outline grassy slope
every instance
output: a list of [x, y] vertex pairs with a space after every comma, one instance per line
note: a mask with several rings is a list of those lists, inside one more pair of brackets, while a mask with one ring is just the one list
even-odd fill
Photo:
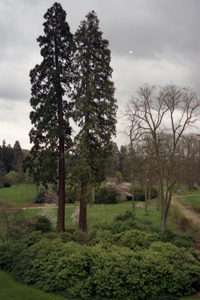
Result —
[[32, 205], [36, 191], [36, 189], [34, 185], [26, 184], [23, 184], [19, 185], [14, 185], [9, 188], [0, 188], [0, 199], [3, 199], [7, 201], [15, 202], [17, 205], [22, 206], [28, 206]]
[[28, 286], [24, 284], [22, 284], [16, 281], [10, 273], [5, 271], [0, 270], [0, 299], [3, 300], [36, 300], [34, 299], [45, 300], [49, 299], [58, 300], [67, 300], [67, 298], [65, 297], [49, 293], [44, 292], [31, 286]]

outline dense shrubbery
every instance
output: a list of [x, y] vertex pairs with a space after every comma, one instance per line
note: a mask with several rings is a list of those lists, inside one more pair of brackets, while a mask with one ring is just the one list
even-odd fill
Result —
[[63, 243], [63, 235], [50, 234], [45, 237], [39, 234], [35, 233], [26, 238], [8, 243], [0, 246], [0, 267], [4, 269], [12, 271], [16, 279], [22, 282], [36, 285], [46, 291], [56, 292], [60, 292], [68, 297], [76, 298], [89, 299], [97, 296], [110, 299], [130, 299], [139, 300], [146, 299], [153, 296], [172, 294], [177, 296], [188, 295], [192, 293], [194, 283], [198, 280], [200, 273], [198, 262], [193, 256], [186, 252], [184, 248], [179, 248], [169, 243], [154, 242], [148, 249], [141, 249], [139, 245], [146, 234], [137, 232], [137, 241], [138, 247], [134, 247], [134, 251], [130, 249], [127, 243], [129, 239], [128, 233], [124, 238], [126, 246], [121, 245], [120, 247], [112, 244], [110, 240], [111, 234], [107, 232], [102, 231], [101, 238], [99, 234], [99, 241], [93, 246], [81, 245], [73, 241], [68, 233], [68, 242]]
[[70, 230], [61, 234], [34, 232], [28, 236], [19, 238], [0, 245], [0, 268], [12, 271], [16, 279], [22, 282], [35, 285], [46, 291], [63, 293], [67, 298], [96, 299], [124, 299], [145, 300], [151, 297], [162, 300], [173, 300], [177, 299], [169, 296], [157, 297], [162, 295], [187, 296], [194, 292], [194, 287], [200, 276], [200, 269], [197, 254], [187, 248], [194, 246], [195, 239], [184, 233], [176, 234], [170, 231], [162, 233], [155, 231], [150, 222], [137, 220], [129, 211], [122, 215], [117, 216], [111, 224], [97, 224], [88, 236], [79, 230]]
[[97, 204], [116, 204], [117, 202], [117, 194], [115, 190], [111, 188], [104, 187], [102, 188], [101, 188], [96, 192], [95, 199], [94, 203]]
[[[134, 200], [137, 201], [145, 201], [145, 192], [144, 188], [140, 187], [142, 188], [135, 188], [134, 191]], [[153, 199], [157, 197], [158, 193], [156, 188], [155, 187], [151, 187], [150, 192], [150, 199]], [[149, 191], [149, 190], [147, 190], [147, 197], [148, 199]]]
[[170, 242], [175, 245], [179, 247], [184, 247], [187, 249], [191, 249], [189, 248], [194, 247], [196, 240], [194, 236], [193, 235], [181, 232], [178, 232], [174, 233], [173, 231], [166, 229], [165, 231], [161, 232], [160, 231], [158, 235], [160, 240], [160, 241], [165, 242]]

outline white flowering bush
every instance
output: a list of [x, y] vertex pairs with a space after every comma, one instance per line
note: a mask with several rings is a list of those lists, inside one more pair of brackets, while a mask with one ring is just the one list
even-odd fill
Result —
[[44, 206], [38, 214], [40, 216], [45, 216], [50, 220], [52, 224], [56, 223], [57, 217], [56, 218], [55, 204], [46, 204], [48, 203], [44, 204]]
[[78, 224], [79, 220], [80, 209], [79, 206], [77, 206], [74, 212], [70, 218], [72, 219], [74, 225]]

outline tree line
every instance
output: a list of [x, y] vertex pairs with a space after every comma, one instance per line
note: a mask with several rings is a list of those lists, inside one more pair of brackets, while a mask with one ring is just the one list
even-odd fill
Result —
[[21, 148], [19, 140], [15, 141], [13, 148], [10, 144], [6, 145], [6, 141], [4, 139], [1, 146], [0, 144], [0, 186], [1, 188], [4, 184], [5, 179], [5, 175], [11, 172], [14, 172], [19, 175], [17, 175], [16, 181], [21, 181], [23, 177], [22, 172], [22, 163], [24, 156], [24, 154]]

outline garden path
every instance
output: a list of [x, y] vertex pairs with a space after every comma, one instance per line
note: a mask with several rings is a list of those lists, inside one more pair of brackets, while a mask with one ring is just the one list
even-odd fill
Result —
[[[200, 226], [200, 218], [199, 214], [194, 212], [191, 207], [185, 204], [180, 203], [178, 200], [178, 198], [183, 198], [183, 196], [173, 196], [172, 199], [172, 204], [177, 206], [182, 213], [189, 219], [192, 219], [193, 223], [198, 226]], [[195, 196], [193, 195], [187, 195], [187, 197], [191, 196]], [[198, 195], [196, 196], [200, 196], [200, 195]]]

